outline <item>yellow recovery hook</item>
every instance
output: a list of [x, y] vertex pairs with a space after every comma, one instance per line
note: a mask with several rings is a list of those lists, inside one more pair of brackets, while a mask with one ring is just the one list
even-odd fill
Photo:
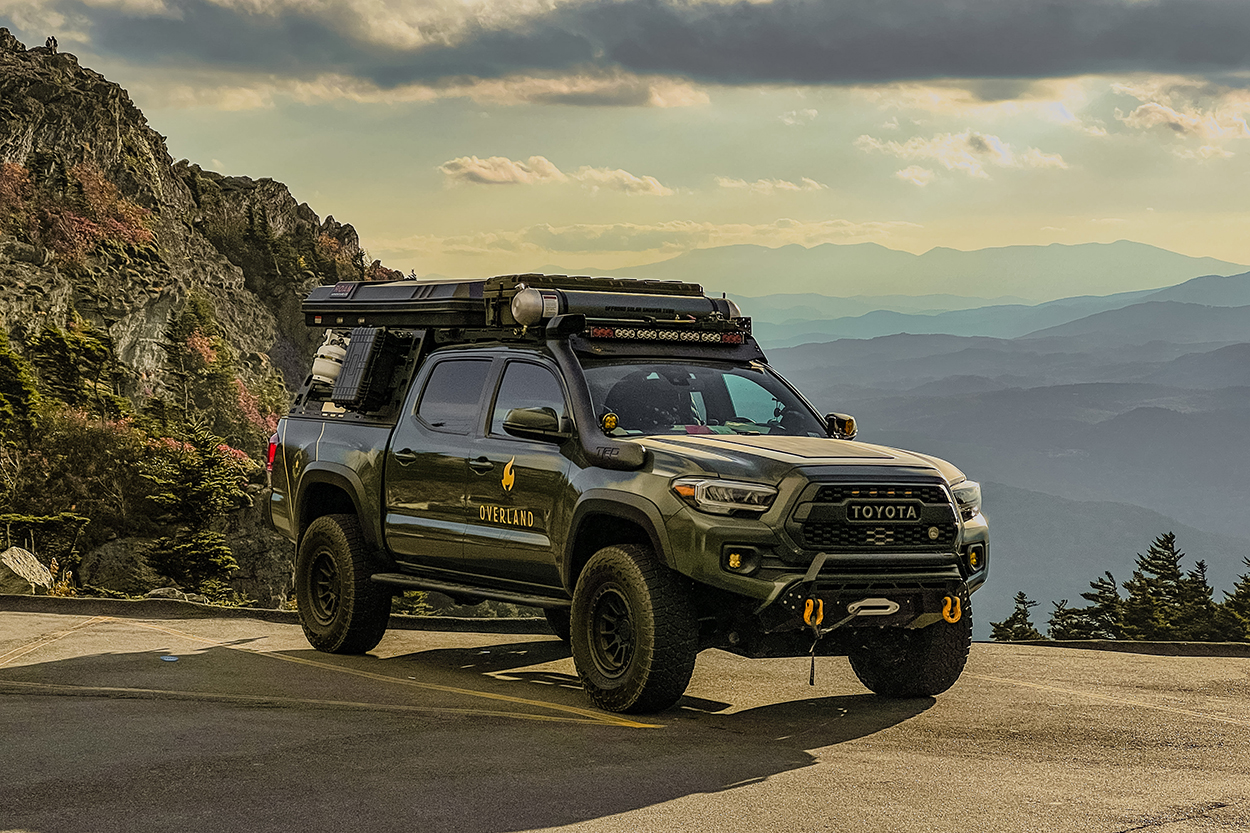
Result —
[[960, 621], [962, 612], [960, 599], [956, 596], [947, 596], [944, 598], [942, 614], [944, 620], [949, 623], [956, 623]]

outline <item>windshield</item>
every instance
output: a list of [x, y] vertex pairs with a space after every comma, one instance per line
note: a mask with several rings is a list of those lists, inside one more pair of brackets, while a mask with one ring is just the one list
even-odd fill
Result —
[[617, 415], [616, 427], [606, 432], [613, 436], [652, 434], [763, 434], [828, 437], [823, 424], [779, 378], [761, 367], [677, 362], [615, 363], [598, 365], [588, 363], [584, 369], [597, 419], [610, 413]]

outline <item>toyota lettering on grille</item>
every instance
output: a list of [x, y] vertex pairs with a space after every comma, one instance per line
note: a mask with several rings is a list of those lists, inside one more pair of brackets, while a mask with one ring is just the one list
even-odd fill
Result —
[[847, 503], [847, 521], [879, 524], [884, 523], [920, 523], [923, 505], [920, 501], [868, 502], [853, 502]]

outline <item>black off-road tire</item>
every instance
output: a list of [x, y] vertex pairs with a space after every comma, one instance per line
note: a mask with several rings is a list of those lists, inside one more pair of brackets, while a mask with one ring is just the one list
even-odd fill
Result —
[[571, 629], [571, 612], [569, 608], [546, 608], [543, 612], [551, 632], [567, 644], [570, 640]]
[[852, 669], [863, 684], [878, 695], [896, 698], [909, 698], [934, 696], [948, 690], [958, 679], [966, 664], [971, 644], [972, 624], [969, 608], [965, 605], [964, 614], [958, 623], [939, 622], [921, 629], [888, 628], [866, 634], [850, 648], [848, 655]]
[[370, 579], [371, 571], [366, 555], [367, 550], [358, 519], [353, 515], [341, 514], [318, 517], [309, 525], [300, 542], [295, 571], [295, 591], [301, 623], [309, 643], [319, 651], [342, 654], [360, 654], [368, 652], [380, 642], [386, 630], [390, 614], [392, 595], [388, 589], [377, 586]]
[[642, 713], [663, 710], [677, 701], [688, 686], [698, 651], [698, 626], [684, 578], [659, 562], [649, 549], [634, 544], [602, 548], [590, 559], [577, 581], [571, 612], [571, 647], [575, 665], [586, 692], [596, 705], [611, 712]]

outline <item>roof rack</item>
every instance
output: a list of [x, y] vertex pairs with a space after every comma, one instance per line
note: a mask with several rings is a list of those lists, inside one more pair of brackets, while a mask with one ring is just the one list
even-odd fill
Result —
[[[721, 331], [731, 330], [750, 335], [750, 323], [731, 301], [706, 297], [700, 284], [579, 276], [524, 274], [477, 280], [446, 281], [346, 282], [315, 288], [302, 305], [307, 325], [334, 328], [373, 327], [527, 329], [559, 316], [585, 316], [587, 336], [595, 335], [591, 323], [598, 325], [598, 337], [638, 338], [670, 328]], [[608, 331], [629, 333], [612, 337]]]

